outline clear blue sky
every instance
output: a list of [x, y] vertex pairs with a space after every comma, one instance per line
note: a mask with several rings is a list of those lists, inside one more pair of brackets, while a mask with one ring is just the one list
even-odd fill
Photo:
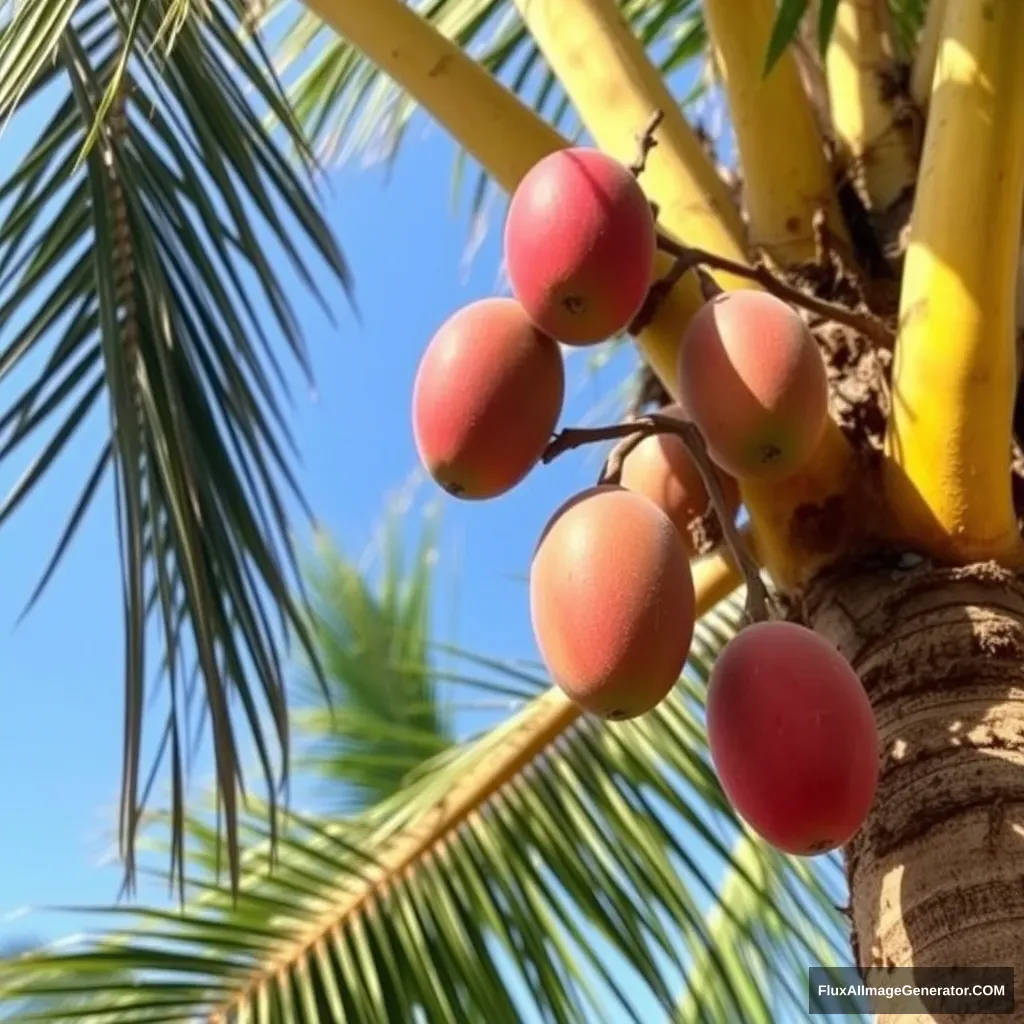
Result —
[[[49, 939], [83, 927], [81, 916], [11, 914], [31, 904], [104, 904], [114, 899], [120, 877], [118, 868], [97, 866], [110, 851], [120, 767], [122, 651], [120, 598], [110, 489], [91, 515], [48, 592], [26, 620], [14, 625], [81, 486], [105, 423], [97, 417], [61, 469], [0, 533], [4, 585], [0, 590], [0, 679], [4, 688], [0, 746], [0, 940], [22, 936]], [[379, 169], [341, 168], [329, 174], [328, 215], [355, 273], [362, 326], [353, 317], [340, 290], [333, 292], [338, 325], [333, 328], [312, 301], [300, 306], [319, 378], [316, 399], [299, 389], [293, 420], [303, 459], [298, 473], [314, 510], [346, 551], [357, 555], [370, 540], [390, 494], [404, 487], [418, 467], [408, 412], [418, 356], [435, 328], [457, 307], [496, 290], [500, 251], [500, 218], [496, 218], [469, 274], [462, 265], [468, 226], [466, 209], [453, 210], [450, 199], [451, 144], [439, 130], [419, 118], [389, 183]], [[437, 623], [444, 638], [497, 655], [535, 657], [523, 576], [537, 535], [551, 510], [596, 475], [596, 453], [572, 455], [539, 470], [510, 496], [487, 504], [457, 504], [428, 483], [417, 490], [417, 504], [442, 499], [444, 528], [438, 577], [445, 592], [457, 572], [458, 601], [443, 601]], [[620, 358], [599, 374], [585, 372], [586, 355], [570, 358], [566, 422], [577, 422], [599, 404], [612, 400], [628, 363]], [[0, 491], [6, 492], [23, 469], [24, 459], [0, 470]]]

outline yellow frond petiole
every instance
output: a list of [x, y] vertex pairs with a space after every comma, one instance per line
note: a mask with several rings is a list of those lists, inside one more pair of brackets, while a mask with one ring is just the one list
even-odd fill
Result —
[[740, 6], [732, 0], [705, 0], [704, 12], [715, 55], [726, 89], [744, 183], [744, 199], [749, 218], [752, 244], [782, 265], [812, 260], [816, 252], [812, 217], [821, 209], [834, 238], [846, 240], [846, 227], [838, 208], [830, 170], [810, 99], [805, 91], [793, 50], [783, 52], [766, 78], [762, 73], [777, 9], [776, 0], [747, 0]]
[[1019, 44], [1024, 35], [1024, 5], [1013, 0], [947, 0], [902, 287], [900, 326], [893, 368], [893, 408], [886, 441], [885, 489], [900, 534], [938, 556], [958, 560], [993, 559], [1019, 565], [1024, 557], [1011, 495], [1010, 458], [1012, 412], [1017, 376], [1015, 345], [1016, 289], [1024, 181], [1024, 67]]
[[912, 126], [897, 115], [894, 87], [889, 83], [895, 71], [889, 23], [888, 0], [839, 0], [833, 34], [825, 56], [834, 131], [846, 158], [852, 166], [857, 187], [866, 203], [875, 210], [885, 211], [913, 184], [916, 167]]

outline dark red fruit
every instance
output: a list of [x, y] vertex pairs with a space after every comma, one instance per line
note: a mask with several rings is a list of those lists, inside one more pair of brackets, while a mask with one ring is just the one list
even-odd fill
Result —
[[556, 152], [540, 160], [524, 177], [512, 197], [505, 226], [504, 243], [506, 267], [513, 291], [535, 325], [570, 346], [598, 343], [623, 331], [639, 311], [651, 285], [656, 249], [656, 228], [649, 202], [631, 170], [598, 149], [572, 148]]
[[879, 771], [878, 735], [874, 715], [861, 681], [846, 660], [823, 638], [798, 624], [776, 621], [754, 624], [742, 630], [728, 644], [715, 663], [707, 691], [707, 728], [711, 756], [724, 792], [736, 810], [758, 834], [780, 850], [797, 855], [818, 854], [842, 846], [860, 829], [875, 797]]

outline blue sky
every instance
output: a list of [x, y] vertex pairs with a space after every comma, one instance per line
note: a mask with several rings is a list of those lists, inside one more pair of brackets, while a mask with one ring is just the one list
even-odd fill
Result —
[[[575, 453], [537, 471], [512, 494], [486, 504], [457, 503], [421, 479], [411, 433], [409, 404], [418, 357], [434, 330], [458, 307], [499, 288], [500, 216], [493, 218], [487, 238], [467, 274], [463, 259], [468, 229], [467, 213], [450, 205], [452, 146], [440, 131], [418, 118], [389, 182], [380, 169], [339, 168], [328, 174], [327, 213], [354, 271], [361, 325], [338, 288], [331, 294], [337, 323], [334, 327], [312, 301], [299, 305], [317, 374], [317, 393], [297, 392], [293, 421], [302, 459], [298, 474], [316, 514], [349, 555], [364, 551], [391, 496], [413, 485], [416, 506], [441, 502], [438, 627], [441, 638], [498, 655], [535, 657], [524, 578], [533, 544], [547, 517], [567, 495], [594, 480], [597, 452]], [[116, 866], [98, 867], [110, 855], [121, 757], [122, 656], [121, 617], [111, 494], [97, 505], [44, 598], [19, 626], [14, 625], [73, 503], [104, 425], [98, 417], [58, 472], [0, 533], [0, 558], [5, 570], [0, 599], [0, 680], [5, 689], [0, 734], [0, 938], [53, 938], [83, 926], [80, 916], [21, 914], [28, 905], [105, 904], [114, 898], [120, 876]], [[587, 369], [587, 354], [570, 357], [566, 422], [577, 422], [600, 406], [611, 412], [628, 356], [597, 373]], [[7, 491], [24, 467], [20, 462], [0, 470], [0, 490]]]

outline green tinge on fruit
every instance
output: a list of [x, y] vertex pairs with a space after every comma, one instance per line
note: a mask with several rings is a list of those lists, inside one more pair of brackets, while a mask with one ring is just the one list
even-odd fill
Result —
[[688, 655], [694, 624], [695, 593], [687, 554], [672, 521], [648, 499], [619, 487], [606, 485], [586, 490], [564, 504], [546, 525], [532, 562], [530, 577], [531, 618], [538, 647], [554, 682], [583, 709], [610, 720], [625, 720], [648, 712], [668, 695], [681, 673]]
[[558, 422], [564, 397], [564, 368], [557, 342], [535, 328], [517, 302], [506, 298], [488, 298], [469, 304], [446, 321], [431, 340], [421, 360], [413, 391], [413, 429], [418, 454], [433, 479], [450, 495], [464, 499], [490, 499], [505, 493], [522, 481], [539, 460]]
[[786, 303], [764, 292], [742, 290], [718, 295], [699, 310], [683, 335], [678, 366], [681, 404], [703, 433], [711, 456], [722, 468], [739, 479], [781, 480], [795, 473], [810, 459], [822, 438], [828, 415], [828, 385], [824, 361], [814, 338], [798, 314]]

